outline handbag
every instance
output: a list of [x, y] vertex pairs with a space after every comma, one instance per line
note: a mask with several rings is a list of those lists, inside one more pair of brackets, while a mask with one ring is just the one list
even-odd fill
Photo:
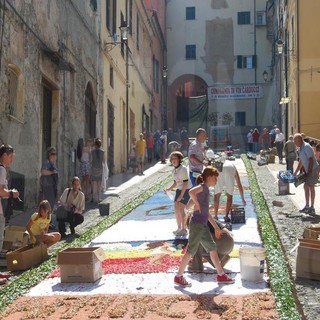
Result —
[[300, 173], [300, 174], [296, 176], [296, 179], [294, 183], [295, 187], [297, 187], [303, 183], [305, 183], [307, 179], [307, 174], [304, 172]]
[[68, 215], [68, 212], [63, 205], [60, 205], [56, 210], [56, 219], [58, 220], [62, 220], [67, 219]]
[[[56, 213], [56, 219], [58, 220], [62, 220], [67, 219], [68, 215], [68, 212], [63, 205], [59, 205], [56, 210], [55, 215]], [[67, 200], [72, 189], [70, 188], [69, 188], [66, 199], [66, 203], [67, 201]]]

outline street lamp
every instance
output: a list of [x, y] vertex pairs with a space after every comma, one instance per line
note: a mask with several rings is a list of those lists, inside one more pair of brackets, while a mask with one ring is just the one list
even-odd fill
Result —
[[163, 99], [162, 118], [162, 129], [167, 129], [167, 87], [168, 83], [167, 82], [168, 70], [167, 66], [164, 65], [162, 69], [163, 85]]
[[122, 21], [120, 27], [119, 27], [121, 34], [121, 40], [123, 41], [127, 41], [128, 39], [128, 33], [129, 27], [127, 25], [126, 21]]
[[283, 54], [284, 46], [284, 42], [280, 39], [279, 38], [276, 42], [276, 51], [278, 55], [279, 55]]
[[166, 66], [163, 66], [162, 70], [163, 74], [162, 73], [163, 77], [163, 78], [167, 78], [168, 70]]
[[126, 21], [122, 21], [120, 27], [119, 26], [120, 32], [121, 41], [116, 41], [118, 37], [119, 36], [115, 34], [113, 37], [114, 41], [112, 42], [104, 42], [104, 49], [108, 52], [112, 50], [116, 45], [120, 44], [122, 45], [127, 42], [128, 38], [128, 32], [129, 28], [127, 25]]
[[265, 69], [263, 73], [263, 78], [266, 83], [268, 80], [268, 73]]

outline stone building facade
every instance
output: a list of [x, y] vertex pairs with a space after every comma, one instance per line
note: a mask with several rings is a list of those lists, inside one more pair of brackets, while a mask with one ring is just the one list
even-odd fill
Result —
[[270, 128], [279, 121], [279, 108], [277, 96], [277, 83], [273, 80], [274, 60], [271, 54], [273, 41], [267, 37], [268, 28], [266, 7], [267, 1], [263, 0], [244, 0], [240, 1], [222, 0], [217, 1], [207, 0], [198, 1], [188, 0], [182, 2], [178, 0], [172, 0], [167, 3], [167, 43], [169, 48], [168, 57], [168, 115], [169, 126], [177, 130], [184, 126], [188, 128], [189, 136], [194, 136], [196, 128], [201, 126], [208, 129], [210, 146], [221, 150], [231, 143], [235, 147], [246, 148], [246, 135], [251, 128]]
[[96, 13], [96, 1], [53, 0], [49, 1], [27, 1], [14, 0], [0, 2], [1, 36], [0, 99], [1, 97], [0, 140], [13, 145], [16, 151], [15, 159], [11, 170], [24, 176], [24, 200], [28, 207], [36, 205], [38, 201], [40, 168], [46, 157], [46, 149], [50, 146], [56, 146], [58, 154], [57, 163], [60, 174], [59, 193], [67, 186], [70, 180], [77, 172], [78, 163], [75, 151], [79, 138], [94, 138], [103, 134], [102, 111], [101, 105], [102, 95], [102, 71], [100, 61], [99, 30], [99, 17]]

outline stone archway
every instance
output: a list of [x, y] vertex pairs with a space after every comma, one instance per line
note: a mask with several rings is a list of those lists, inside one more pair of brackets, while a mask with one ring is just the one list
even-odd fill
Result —
[[168, 91], [168, 126], [176, 130], [184, 127], [188, 128], [189, 124], [189, 120], [190, 114], [189, 104], [190, 98], [201, 97], [206, 101], [207, 89], [207, 84], [201, 77], [191, 74], [186, 74], [179, 77], [169, 86]]

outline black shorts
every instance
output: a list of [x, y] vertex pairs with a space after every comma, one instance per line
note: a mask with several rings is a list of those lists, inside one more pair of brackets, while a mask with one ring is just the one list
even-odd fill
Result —
[[[190, 198], [189, 194], [189, 190], [191, 189], [187, 189], [185, 192], [183, 197], [180, 202], [181, 202], [181, 203], [186, 205], [188, 202]], [[178, 189], [177, 188], [174, 201], [176, 202], [177, 198], [180, 196], [181, 192], [181, 191], [182, 190]]]

